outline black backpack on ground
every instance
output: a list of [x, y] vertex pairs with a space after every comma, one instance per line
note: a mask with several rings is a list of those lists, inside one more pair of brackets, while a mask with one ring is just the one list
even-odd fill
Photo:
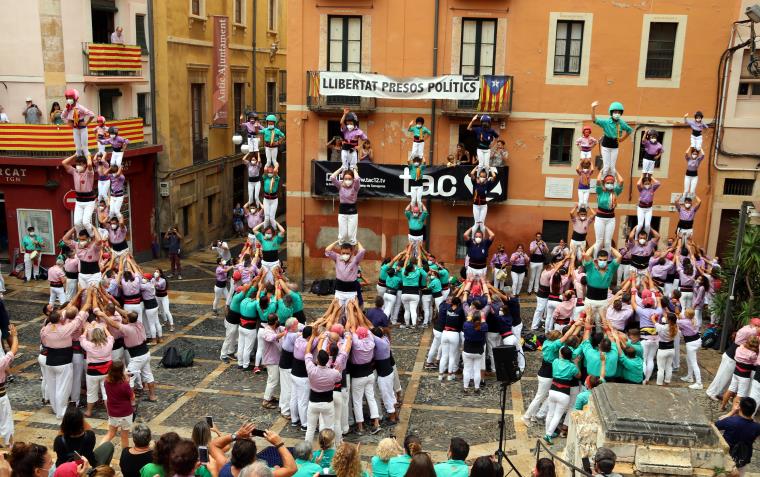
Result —
[[165, 351], [163, 356], [159, 364], [160, 365], [165, 368], [176, 368], [189, 367], [193, 366], [194, 358], [194, 351], [191, 349], [179, 351], [175, 346], [169, 346]]
[[315, 280], [311, 287], [311, 293], [322, 296], [327, 295], [333, 294], [335, 291], [335, 280], [331, 279], [324, 279], [320, 280]]

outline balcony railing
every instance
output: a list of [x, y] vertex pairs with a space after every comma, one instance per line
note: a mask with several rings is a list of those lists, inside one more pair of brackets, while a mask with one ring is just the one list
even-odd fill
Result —
[[352, 111], [359, 112], [373, 112], [376, 108], [376, 98], [371, 98], [356, 96], [324, 96], [319, 94], [319, 71], [307, 71], [307, 78], [308, 89], [307, 98], [307, 105], [310, 110], [316, 112], [324, 112], [335, 113], [342, 112], [344, 107], [350, 107]]
[[137, 45], [111, 44], [83, 43], [84, 65], [84, 75], [94, 77], [113, 77], [142, 78], [142, 70], [141, 47]]
[[[68, 125], [44, 125], [0, 123], [0, 152], [19, 151], [25, 152], [58, 153], [72, 153], [75, 149], [72, 130]], [[130, 140], [130, 145], [144, 142], [143, 122], [141, 118], [108, 121], [106, 125], [118, 127], [120, 135]], [[96, 136], [94, 132], [96, 125], [93, 121], [88, 127], [88, 149], [93, 150], [97, 149]]]
[[204, 163], [208, 161], [208, 138], [204, 138], [192, 141], [192, 150], [193, 164], [200, 164]]
[[488, 114], [495, 117], [506, 116], [511, 112], [513, 85], [513, 76], [503, 76], [483, 75], [481, 79], [480, 97], [476, 100], [441, 100], [442, 111], [449, 116], [455, 116], [470, 117], [475, 114]]

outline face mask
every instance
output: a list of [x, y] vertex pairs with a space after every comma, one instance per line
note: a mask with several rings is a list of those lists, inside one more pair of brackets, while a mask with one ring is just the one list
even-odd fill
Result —
[[147, 279], [143, 278], [142, 280], [141, 278], [141, 282], [144, 284], [148, 283], [147, 282]]
[[29, 232], [29, 235], [33, 237], [37, 234], [34, 232]]
[[650, 142], [653, 144], [657, 143], [657, 138], [650, 138]]
[[274, 125], [269, 125], [266, 127], [270, 130], [273, 130], [274, 129]]
[[79, 246], [84, 248], [85, 247], [87, 246], [88, 242], [87, 240], [79, 240]]
[[76, 167], [77, 172], [84, 172], [86, 166], [78, 165]]
[[101, 211], [105, 209], [105, 206], [99, 206], [99, 210], [101, 210]]
[[72, 105], [74, 104], [74, 100], [72, 99], [67, 99], [66, 102], [67, 105]]
[[118, 229], [118, 224], [113, 224], [112, 223], [111, 228], [114, 230]]
[[608, 190], [612, 190], [614, 188], [614, 184], [610, 183], [606, 184], [605, 185], [605, 189]]
[[422, 128], [423, 126], [423, 124], [419, 124], [419, 123], [415, 125], [419, 128]]
[[478, 237], [474, 239], [476, 244], [480, 244], [482, 242], [482, 238]]
[[270, 233], [266, 233], [268, 234], [264, 234], [266, 235], [264, 236], [266, 240], [270, 240], [272, 238], [272, 234]]
[[478, 180], [479, 184], [480, 182], [481, 184], [486, 182], [486, 178], [480, 177]]
[[349, 254], [343, 253], [345, 254], [341, 254], [340, 258], [345, 262], [347, 262], [350, 258], [350, 254]]
[[344, 182], [345, 186], [348, 187], [352, 186], [353, 182], [353, 180], [351, 179], [345, 179]]
[[688, 203], [687, 203], [683, 205], [685, 206], [684, 207], [688, 209], [691, 208], [692, 204]]
[[702, 118], [700, 116], [699, 118], [695, 118], [695, 120], [697, 123], [701, 123], [702, 122]]
[[579, 217], [581, 221], [586, 220], [587, 217], [585, 216], [579, 216]]
[[605, 268], [607, 265], [607, 260], [598, 260], [598, 264], [599, 268]]
[[612, 116], [613, 120], [617, 121], [618, 120], [620, 119], [621, 115], [620, 113], [613, 113]]
[[415, 217], [419, 217], [420, 213], [419, 215], [419, 212], [415, 212], [417, 213], [413, 213], [414, 218]]
[[585, 173], [589, 173], [590, 170], [588, 169], [582, 169], [582, 172]]
[[157, 272], [154, 272], [153, 276], [156, 278], [159, 278], [160, 276], [161, 275]]
[[692, 159], [696, 159], [698, 158], [698, 154], [693, 154], [691, 155]]
[[645, 245], [646, 241], [646, 239], [639, 239], [638, 242], [641, 245]]
[[356, 127], [352, 124], [350, 124], [346, 126], [347, 130], [351, 131]]

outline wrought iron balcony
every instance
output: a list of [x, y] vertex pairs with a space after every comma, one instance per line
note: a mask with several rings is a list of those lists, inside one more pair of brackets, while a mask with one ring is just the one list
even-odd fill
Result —
[[342, 112], [344, 107], [348, 107], [353, 111], [361, 113], [373, 112], [376, 108], [376, 98], [371, 98], [347, 95], [345, 96], [325, 96], [319, 94], [319, 71], [307, 71], [307, 83], [308, 87], [307, 98], [307, 106], [312, 112], [338, 113]]
[[451, 116], [471, 117], [476, 114], [488, 114], [496, 118], [508, 116], [511, 112], [513, 85], [513, 76], [482, 75], [481, 77], [480, 96], [478, 100], [440, 100], [441, 108], [444, 114]]

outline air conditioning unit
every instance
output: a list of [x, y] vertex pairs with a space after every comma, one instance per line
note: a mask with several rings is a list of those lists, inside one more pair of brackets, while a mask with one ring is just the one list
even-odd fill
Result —
[[168, 182], [160, 182], [159, 185], [159, 192], [161, 197], [169, 197], [170, 195], [170, 187]]

